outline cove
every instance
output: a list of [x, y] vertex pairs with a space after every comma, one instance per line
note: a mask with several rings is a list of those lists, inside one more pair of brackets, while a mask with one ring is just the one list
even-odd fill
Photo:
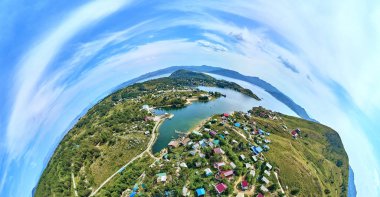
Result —
[[199, 87], [199, 89], [207, 91], [219, 92], [227, 96], [206, 102], [195, 102], [183, 108], [174, 108], [156, 109], [155, 112], [157, 115], [165, 113], [169, 113], [174, 114], [173, 118], [169, 120], [165, 120], [159, 128], [158, 130], [159, 134], [157, 139], [155, 143], [152, 148], [152, 152], [156, 153], [160, 151], [167, 146], [170, 141], [174, 138], [178, 138], [180, 134], [175, 130], [179, 131], [186, 132], [198, 124], [203, 120], [215, 114], [228, 113], [235, 111], [241, 111], [245, 112], [254, 107], [260, 105], [260, 101], [258, 101], [239, 92], [233, 90], [213, 87]]

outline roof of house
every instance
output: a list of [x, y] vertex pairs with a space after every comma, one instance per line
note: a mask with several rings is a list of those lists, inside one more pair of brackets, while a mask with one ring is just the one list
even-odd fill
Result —
[[252, 146], [251, 149], [253, 152], [257, 154], [263, 151], [263, 149], [259, 146]]
[[225, 152], [220, 148], [214, 148], [213, 150], [215, 154], [222, 154]]
[[228, 113], [224, 113], [223, 116], [228, 117], [230, 115]]
[[270, 170], [272, 167], [272, 165], [271, 164], [267, 162], [266, 165]]
[[235, 127], [240, 127], [241, 125], [241, 124], [237, 122], [237, 123], [234, 124]]
[[263, 197], [265, 196], [261, 193], [258, 193], [256, 197]]
[[197, 135], [202, 136], [202, 134], [200, 132], [196, 131], [192, 131], [193, 134]]
[[177, 140], [173, 140], [169, 142], [168, 146], [177, 147], [178, 147], [179, 144]]
[[190, 138], [185, 138], [180, 142], [184, 145], [186, 145], [190, 140]]
[[206, 194], [204, 193], [206, 193], [204, 188], [200, 188], [196, 189], [197, 196], [201, 196]]
[[261, 185], [260, 190], [264, 192], [268, 192], [269, 190], [263, 185]]
[[216, 185], [215, 188], [219, 194], [223, 192], [227, 189], [227, 185], [223, 183], [220, 183]]
[[218, 162], [214, 163], [214, 166], [221, 167], [219, 166], [224, 166], [225, 164], [225, 162]]
[[228, 170], [220, 172], [225, 176], [227, 177], [233, 175], [234, 174], [233, 170]]
[[291, 133], [293, 136], [298, 135], [298, 134], [296, 130], [293, 130]]
[[133, 197], [138, 193], [134, 191], [129, 195], [129, 197]]
[[236, 168], [236, 164], [235, 164], [232, 162], [230, 162], [230, 165], [233, 169]]
[[248, 183], [246, 180], [244, 180], [241, 182], [241, 186], [244, 187], [248, 187], [249, 184]]
[[269, 181], [264, 175], [261, 180], [267, 184], [269, 183]]
[[212, 174], [212, 170], [211, 172], [210, 168], [207, 168], [204, 170], [206, 175], [208, 175]]
[[159, 173], [155, 175], [159, 176], [158, 177], [166, 176], [166, 173]]
[[209, 134], [213, 136], [217, 134], [215, 131], [210, 131]]
[[188, 189], [184, 186], [182, 190], [182, 195], [184, 196], [188, 196]]

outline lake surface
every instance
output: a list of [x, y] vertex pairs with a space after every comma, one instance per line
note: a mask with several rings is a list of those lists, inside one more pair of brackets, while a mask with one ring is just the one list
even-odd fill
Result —
[[185, 132], [189, 130], [198, 124], [203, 120], [215, 114], [228, 113], [235, 111], [241, 111], [245, 112], [255, 106], [259, 106], [261, 102], [256, 100], [241, 93], [233, 90], [213, 87], [200, 87], [199, 89], [207, 91], [216, 91], [226, 95], [226, 97], [221, 97], [217, 99], [204, 103], [205, 102], [194, 102], [190, 105], [184, 108], [178, 109], [156, 109], [155, 112], [157, 114], [170, 113], [175, 115], [171, 120], [165, 120], [162, 124], [159, 129], [159, 135], [155, 143], [152, 148], [153, 153], [158, 152], [167, 146], [170, 141], [174, 138], [178, 138], [180, 134], [175, 132], [176, 130]]

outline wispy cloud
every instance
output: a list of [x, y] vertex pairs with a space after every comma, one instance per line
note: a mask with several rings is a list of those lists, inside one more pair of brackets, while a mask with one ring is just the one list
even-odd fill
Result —
[[[234, 2], [226, 1], [168, 1], [158, 5], [147, 3], [139, 6], [149, 6], [151, 18], [133, 18], [136, 13], [128, 9], [122, 10], [130, 1], [95, 1], [78, 8], [71, 12], [54, 26], [27, 50], [17, 68], [19, 72], [15, 78], [12, 112], [6, 132], [7, 168], [2, 168], [1, 192], [5, 184], [16, 186], [10, 183], [10, 162], [18, 161], [24, 177], [32, 177], [21, 181], [21, 174], [13, 176], [18, 185], [35, 183], [38, 176], [36, 172], [42, 171], [42, 158], [49, 154], [48, 150], [53, 146], [77, 115], [107, 93], [111, 89], [129, 79], [156, 69], [174, 65], [214, 65], [239, 71], [248, 75], [257, 76], [271, 83], [303, 107], [317, 120], [339, 131], [353, 167], [359, 196], [376, 196], [379, 192], [379, 159], [376, 155], [374, 141], [380, 135], [374, 131], [380, 126], [375, 123], [380, 112], [380, 88], [366, 88], [375, 86], [380, 83], [377, 53], [380, 51], [380, 14], [379, 3], [365, 4], [358, 1], [338, 2], [323, 2], [261, 1], [248, 2], [239, 0]], [[124, 13], [111, 26], [120, 26], [119, 30], [97, 32], [85, 42], [73, 40], [79, 32], [89, 27], [98, 25], [99, 21], [119, 11]], [[54, 62], [63, 49], [73, 51], [67, 60], [60, 62]], [[362, 168], [362, 161], [366, 161], [368, 168]], [[177, 28], [178, 32], [172, 36], [172, 28]], [[353, 144], [360, 144], [359, 150]], [[348, 113], [346, 109], [355, 109]], [[370, 184], [368, 180], [376, 180]], [[48, 69], [54, 67], [53, 71]]]

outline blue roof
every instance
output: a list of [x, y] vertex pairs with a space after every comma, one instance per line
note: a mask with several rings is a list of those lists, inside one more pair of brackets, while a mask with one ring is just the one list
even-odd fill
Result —
[[236, 127], [240, 127], [240, 122], [239, 124], [238, 122], [234, 124]]
[[206, 194], [204, 193], [206, 193], [204, 188], [200, 188], [196, 189], [197, 196], [201, 196]]
[[129, 197], [134, 197], [137, 193], [136, 192], [132, 192]]
[[261, 129], [259, 129], [259, 134], [264, 134], [266, 132]]
[[219, 145], [219, 140], [218, 139], [214, 139], [213, 142], [215, 145]]
[[257, 146], [252, 146], [251, 149], [253, 152], [257, 154], [263, 151], [263, 149], [259, 146], [255, 147]]
[[225, 139], [224, 135], [220, 134], [218, 135], [223, 139]]

